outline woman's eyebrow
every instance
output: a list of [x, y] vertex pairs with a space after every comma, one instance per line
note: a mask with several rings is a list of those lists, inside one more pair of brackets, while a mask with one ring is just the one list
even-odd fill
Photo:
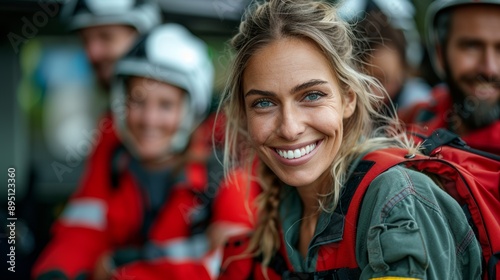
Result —
[[295, 93], [314, 86], [323, 84], [327, 84], [329, 82], [322, 80], [317, 79], [313, 79], [309, 81], [308, 81], [294, 87], [291, 91], [291, 93]]
[[266, 91], [254, 89], [250, 89], [246, 94], [245, 92], [245, 97], [253, 95], [258, 95], [270, 97], [275, 96], [276, 94], [270, 91]]

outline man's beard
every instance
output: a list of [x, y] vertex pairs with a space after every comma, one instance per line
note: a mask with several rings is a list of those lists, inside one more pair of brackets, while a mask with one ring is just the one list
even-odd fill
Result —
[[[500, 119], [500, 100], [496, 102], [493, 102], [480, 98], [474, 94], [470, 95], [460, 88], [457, 81], [452, 78], [452, 75], [448, 63], [445, 68], [446, 80], [454, 104], [451, 110], [458, 115], [462, 122], [468, 129], [473, 130], [485, 127]], [[475, 76], [466, 76], [462, 78], [466, 81], [473, 81], [481, 83], [487, 83], [494, 84], [497, 89], [500, 84], [500, 79], [497, 77], [487, 77], [483, 75], [479, 75]], [[451, 127], [452, 130], [456, 130], [456, 127]]]

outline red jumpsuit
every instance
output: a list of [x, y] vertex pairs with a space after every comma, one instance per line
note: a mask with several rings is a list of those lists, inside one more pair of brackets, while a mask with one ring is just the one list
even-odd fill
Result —
[[[439, 128], [449, 128], [450, 124], [454, 122], [455, 115], [452, 114], [454, 109], [451, 97], [446, 87], [442, 86], [438, 86], [433, 89], [432, 95], [433, 97], [431, 102], [419, 103], [407, 110], [400, 112], [400, 117], [403, 122], [410, 125], [408, 129], [414, 129], [430, 133]], [[465, 135], [460, 136], [470, 147], [498, 155], [500, 155], [500, 119], [485, 127], [473, 131]]]
[[[220, 256], [209, 251], [206, 235], [193, 232], [193, 224], [198, 214], [210, 207], [210, 217], [206, 218], [210, 224], [225, 223], [251, 228], [253, 224], [246, 202], [257, 195], [254, 191], [247, 192], [245, 187], [235, 187], [235, 182], [243, 182], [239, 185], [245, 186], [246, 178], [241, 174], [236, 174], [231, 184], [223, 183], [213, 192], [207, 192], [208, 175], [205, 162], [190, 162], [186, 164], [182, 176], [178, 176], [146, 233], [141, 235], [143, 228], [148, 201], [144, 199], [144, 190], [140, 187], [136, 176], [128, 169], [122, 170], [114, 184], [111, 175], [116, 173], [113, 166], [119, 166], [123, 163], [111, 164], [116, 150], [121, 144], [114, 131], [102, 134], [97, 146], [91, 156], [79, 190], [72, 196], [64, 212], [53, 227], [53, 238], [39, 257], [32, 272], [33, 278], [46, 279], [86, 279], [91, 278], [97, 259], [106, 252], [119, 252], [130, 261], [116, 268], [114, 279], [210, 279], [217, 274]], [[211, 266], [216, 270], [206, 269]]]

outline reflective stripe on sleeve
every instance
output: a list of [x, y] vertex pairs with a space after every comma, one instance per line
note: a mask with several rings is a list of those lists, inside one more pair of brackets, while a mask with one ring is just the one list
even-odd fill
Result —
[[218, 277], [222, 263], [223, 251], [222, 249], [219, 249], [214, 252], [206, 257], [205, 257], [203, 262], [208, 271], [212, 278], [212, 279], [216, 279]]
[[61, 216], [61, 222], [65, 224], [71, 226], [78, 226], [90, 228], [97, 230], [104, 230], [106, 225], [106, 211], [107, 207], [103, 200], [91, 198], [84, 198], [80, 199], [76, 199], [70, 202], [66, 207], [63, 212]]
[[177, 261], [200, 260], [206, 255], [209, 249], [209, 241], [205, 234], [199, 234], [186, 238], [177, 238], [164, 243], [150, 242], [144, 247], [144, 254], [147, 259], [151, 260], [161, 258], [166, 258]]

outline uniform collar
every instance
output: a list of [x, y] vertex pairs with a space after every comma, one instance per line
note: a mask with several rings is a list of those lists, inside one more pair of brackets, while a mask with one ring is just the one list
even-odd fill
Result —
[[[314, 235], [310, 243], [306, 259], [301, 256], [297, 248], [299, 239], [300, 221], [303, 207], [302, 202], [296, 188], [284, 184], [279, 207], [280, 220], [283, 231], [283, 237], [288, 257], [295, 271], [306, 272], [314, 272], [316, 269], [316, 262], [318, 253], [320, 246], [341, 241], [343, 238], [345, 219], [345, 215], [347, 212], [348, 202], [340, 200], [338, 206], [335, 211], [330, 213], [322, 211], [319, 216]], [[365, 161], [361, 161], [362, 155], [352, 162], [348, 171], [348, 181], [345, 188], [341, 192], [352, 191], [352, 187], [356, 187], [358, 183], [358, 178], [362, 178], [371, 165]]]

